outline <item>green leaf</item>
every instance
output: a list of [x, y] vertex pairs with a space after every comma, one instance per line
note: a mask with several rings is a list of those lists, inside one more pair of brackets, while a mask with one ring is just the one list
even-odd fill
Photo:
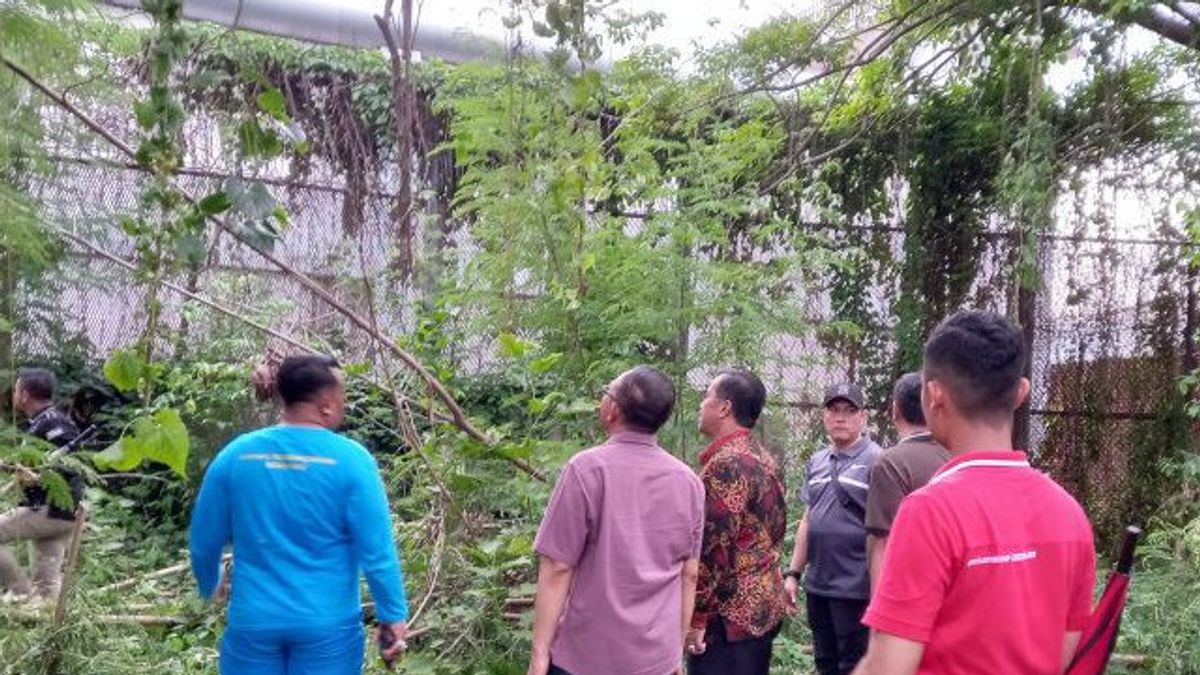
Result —
[[273, 217], [278, 201], [266, 186], [261, 181], [255, 181], [247, 185], [242, 181], [234, 179], [229, 182], [228, 190], [232, 205], [242, 216], [249, 220], [258, 221]]
[[213, 193], [205, 197], [198, 203], [198, 207], [201, 213], [206, 216], [213, 216], [225, 212], [234, 205], [228, 193], [222, 191]]
[[186, 478], [186, 467], [190, 444], [188, 433], [177, 411], [173, 409], [162, 409], [150, 416], [142, 416], [132, 422], [132, 431], [101, 452], [93, 456], [93, 462], [98, 468], [106, 470], [129, 471], [147, 460], [166, 465], [182, 478]]
[[501, 456], [512, 459], [519, 458], [527, 458], [532, 457], [536, 442], [532, 439], [527, 439], [520, 443], [504, 443], [497, 447], [496, 452]]
[[123, 472], [131, 470], [141, 463], [143, 456], [139, 450], [135, 448], [136, 442], [127, 437], [118, 440], [102, 451], [92, 456], [92, 460], [96, 467], [102, 470], [107, 470]]
[[543, 374], [554, 368], [563, 358], [563, 354], [559, 352], [554, 352], [541, 357], [530, 362], [530, 368], [534, 374]]
[[153, 103], [149, 101], [136, 101], [133, 105], [136, 120], [140, 128], [144, 130], [148, 130], [152, 128], [154, 124], [156, 115], [156, 109]]
[[124, 233], [131, 236], [138, 236], [141, 230], [139, 222], [132, 218], [126, 216], [119, 218], [119, 225]]
[[279, 226], [285, 229], [290, 226], [290, 216], [286, 208], [280, 204], [275, 207], [272, 211], [272, 217]]
[[47, 501], [51, 505], [66, 511], [73, 511], [75, 507], [69, 483], [59, 472], [52, 470], [47, 470], [42, 472], [40, 476], [42, 485], [46, 492]]
[[192, 233], [186, 233], [177, 237], [175, 241], [176, 252], [189, 264], [198, 264], [203, 261], [207, 252], [206, 241], [202, 234]]
[[286, 103], [284, 95], [277, 89], [272, 88], [261, 93], [257, 98], [257, 104], [261, 110], [276, 119], [282, 122], [287, 122], [291, 120], [286, 110]]
[[126, 349], [114, 352], [103, 366], [103, 372], [106, 378], [114, 387], [123, 392], [133, 391], [137, 388], [141, 379], [146, 373], [146, 364], [140, 355], [133, 349]]
[[165, 409], [157, 412], [151, 417], [142, 417], [135, 420], [133, 425], [134, 433], [141, 445], [141, 451], [145, 459], [163, 464], [169, 467], [181, 478], [187, 478], [186, 464], [189, 451], [189, 438], [187, 430], [177, 410]]
[[246, 157], [253, 157], [269, 159], [279, 156], [284, 152], [284, 145], [277, 135], [270, 131], [262, 129], [256, 120], [251, 119], [244, 122], [238, 127], [238, 137], [241, 150]]
[[498, 338], [500, 345], [501, 354], [507, 358], [519, 358], [525, 355], [534, 345], [530, 342], [522, 339], [511, 333], [506, 332], [500, 334]]

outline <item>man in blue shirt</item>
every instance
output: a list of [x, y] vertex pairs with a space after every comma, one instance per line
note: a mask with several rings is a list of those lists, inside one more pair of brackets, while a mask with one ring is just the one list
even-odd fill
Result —
[[361, 673], [364, 651], [359, 578], [365, 574], [381, 628], [384, 659], [395, 658], [403, 647], [408, 612], [401, 569], [392, 534], [389, 509], [376, 462], [363, 446], [334, 432], [344, 417], [345, 394], [342, 372], [330, 357], [308, 355], [288, 357], [280, 365], [275, 382], [284, 406], [280, 425], [242, 435], [223, 449], [208, 467], [192, 516], [189, 541], [192, 565], [201, 597], [212, 598], [218, 585], [223, 547], [232, 544], [237, 570], [231, 589], [227, 628], [221, 644], [220, 669], [222, 675], [336, 675]]

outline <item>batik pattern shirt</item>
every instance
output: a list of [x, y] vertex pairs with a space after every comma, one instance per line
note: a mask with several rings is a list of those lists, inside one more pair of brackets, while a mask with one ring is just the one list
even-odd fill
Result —
[[705, 525], [693, 628], [704, 629], [718, 614], [724, 621], [728, 642], [763, 636], [779, 625], [786, 612], [785, 593], [780, 569], [781, 547], [786, 531], [786, 509], [785, 490], [777, 462], [750, 435], [749, 430], [742, 430], [716, 440], [702, 453], [700, 475], [706, 494]]

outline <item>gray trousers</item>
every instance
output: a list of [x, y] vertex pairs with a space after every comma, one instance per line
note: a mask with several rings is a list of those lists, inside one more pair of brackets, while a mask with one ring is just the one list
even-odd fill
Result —
[[[23, 594], [32, 592], [44, 597], [56, 597], [61, 585], [63, 559], [73, 528], [73, 521], [51, 518], [47, 515], [48, 507], [35, 508], [19, 507], [0, 515], [0, 589]], [[21, 568], [7, 543], [28, 540], [33, 546], [35, 557], [32, 583]]]

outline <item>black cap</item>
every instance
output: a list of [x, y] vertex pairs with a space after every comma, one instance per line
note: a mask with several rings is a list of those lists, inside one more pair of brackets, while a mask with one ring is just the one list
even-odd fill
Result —
[[827, 407], [833, 402], [840, 399], [849, 402], [860, 409], [864, 408], [864, 395], [862, 389], [856, 384], [847, 382], [827, 386], [824, 394], [822, 406]]

